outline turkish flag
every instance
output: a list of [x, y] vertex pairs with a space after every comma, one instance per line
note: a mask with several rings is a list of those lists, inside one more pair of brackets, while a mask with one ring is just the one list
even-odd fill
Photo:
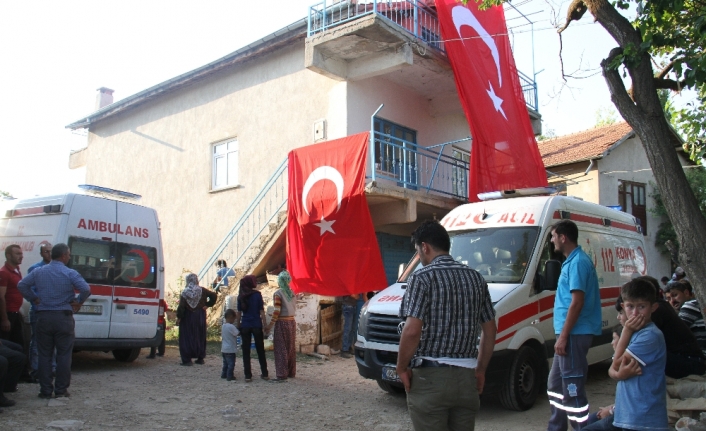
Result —
[[288, 161], [289, 177], [287, 239], [287, 266], [292, 278], [291, 286], [294, 292], [306, 292], [334, 296], [348, 295], [383, 289], [387, 284], [381, 257], [364, 191], [366, 158], [368, 153], [368, 132], [340, 139], [297, 149], [290, 152]]
[[466, 6], [455, 0], [437, 0], [436, 5], [446, 52], [454, 72], [456, 85], [473, 137], [470, 164], [469, 201], [478, 201], [478, 193], [548, 186], [545, 169], [534, 136], [508, 37], [503, 8], [499, 5], [480, 12], [476, 0], [469, 0]]

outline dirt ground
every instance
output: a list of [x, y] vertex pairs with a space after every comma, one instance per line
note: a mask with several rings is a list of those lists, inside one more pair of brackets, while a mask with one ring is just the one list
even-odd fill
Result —
[[[362, 430], [393, 431], [412, 430], [404, 397], [390, 395], [380, 390], [375, 381], [360, 378], [353, 359], [330, 358], [329, 362], [301, 355], [299, 359], [296, 378], [282, 384], [259, 380], [257, 361], [253, 360], [254, 379], [252, 383], [244, 383], [241, 358], [237, 358], [235, 383], [220, 379], [221, 359], [211, 346], [205, 365], [188, 367], [178, 366], [178, 348], [168, 345], [165, 357], [152, 360], [146, 358], [147, 348], [134, 363], [126, 364], [115, 361], [110, 353], [84, 352], [73, 354], [71, 397], [47, 401], [38, 398], [38, 384], [20, 384], [18, 393], [7, 394], [18, 403], [0, 414], [0, 431], [58, 429], [46, 427], [53, 421], [83, 421], [82, 428], [63, 428], [90, 430], [207, 430], [230, 429], [267, 430]], [[476, 423], [476, 430], [544, 430], [550, 412], [545, 394], [538, 403], [527, 412], [506, 411], [495, 399], [484, 399]], [[613, 401], [615, 384], [607, 377], [607, 365], [599, 364], [591, 367], [588, 388], [592, 411]], [[268, 352], [270, 375], [274, 375], [274, 361]]]

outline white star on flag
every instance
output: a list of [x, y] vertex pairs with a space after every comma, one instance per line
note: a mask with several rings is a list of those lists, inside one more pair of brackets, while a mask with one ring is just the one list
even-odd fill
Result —
[[488, 82], [490, 89], [486, 90], [488, 94], [492, 101], [496, 111], [501, 113], [503, 117], [507, 120], [506, 114], [505, 114], [503, 109], [502, 108], [503, 99], [496, 95], [494, 89], [490, 81]]
[[314, 223], [314, 225], [319, 227], [320, 229], [320, 236], [322, 236], [325, 232], [329, 231], [333, 234], [335, 234], [334, 230], [332, 228], [332, 224], [336, 222], [334, 221], [336, 220], [326, 221], [323, 216], [320, 223]]

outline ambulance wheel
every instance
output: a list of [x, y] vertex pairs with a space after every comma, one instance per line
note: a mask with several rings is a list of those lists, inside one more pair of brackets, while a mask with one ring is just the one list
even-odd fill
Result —
[[523, 346], [518, 350], [511, 367], [510, 372], [500, 394], [500, 400], [502, 405], [509, 410], [524, 411], [530, 409], [535, 403], [539, 390], [542, 386], [542, 371], [540, 358], [535, 349], [528, 346]]
[[379, 387], [384, 391], [389, 393], [393, 395], [400, 395], [405, 393], [404, 387], [394, 385], [386, 381], [382, 380], [376, 380]]
[[131, 349], [117, 349], [112, 351], [114, 357], [117, 361], [122, 362], [133, 362], [139, 357], [141, 350], [140, 348], [135, 348]]

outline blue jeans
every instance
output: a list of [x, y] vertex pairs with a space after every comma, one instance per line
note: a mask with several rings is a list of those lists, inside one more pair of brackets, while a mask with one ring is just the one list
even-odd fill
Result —
[[234, 368], [236, 360], [236, 353], [222, 353], [223, 362], [222, 369], [221, 378], [226, 378], [231, 381], [234, 377]]
[[617, 427], [613, 426], [614, 415], [610, 415], [602, 419], [593, 421], [594, 419], [595, 413], [592, 413], [588, 421], [590, 425], [583, 429], [586, 431], [618, 431], [622, 429]]
[[351, 345], [352, 338], [351, 335], [351, 329], [353, 324], [354, 314], [356, 309], [356, 305], [347, 305], [343, 304], [343, 316], [344, 320], [342, 352], [349, 352]]

